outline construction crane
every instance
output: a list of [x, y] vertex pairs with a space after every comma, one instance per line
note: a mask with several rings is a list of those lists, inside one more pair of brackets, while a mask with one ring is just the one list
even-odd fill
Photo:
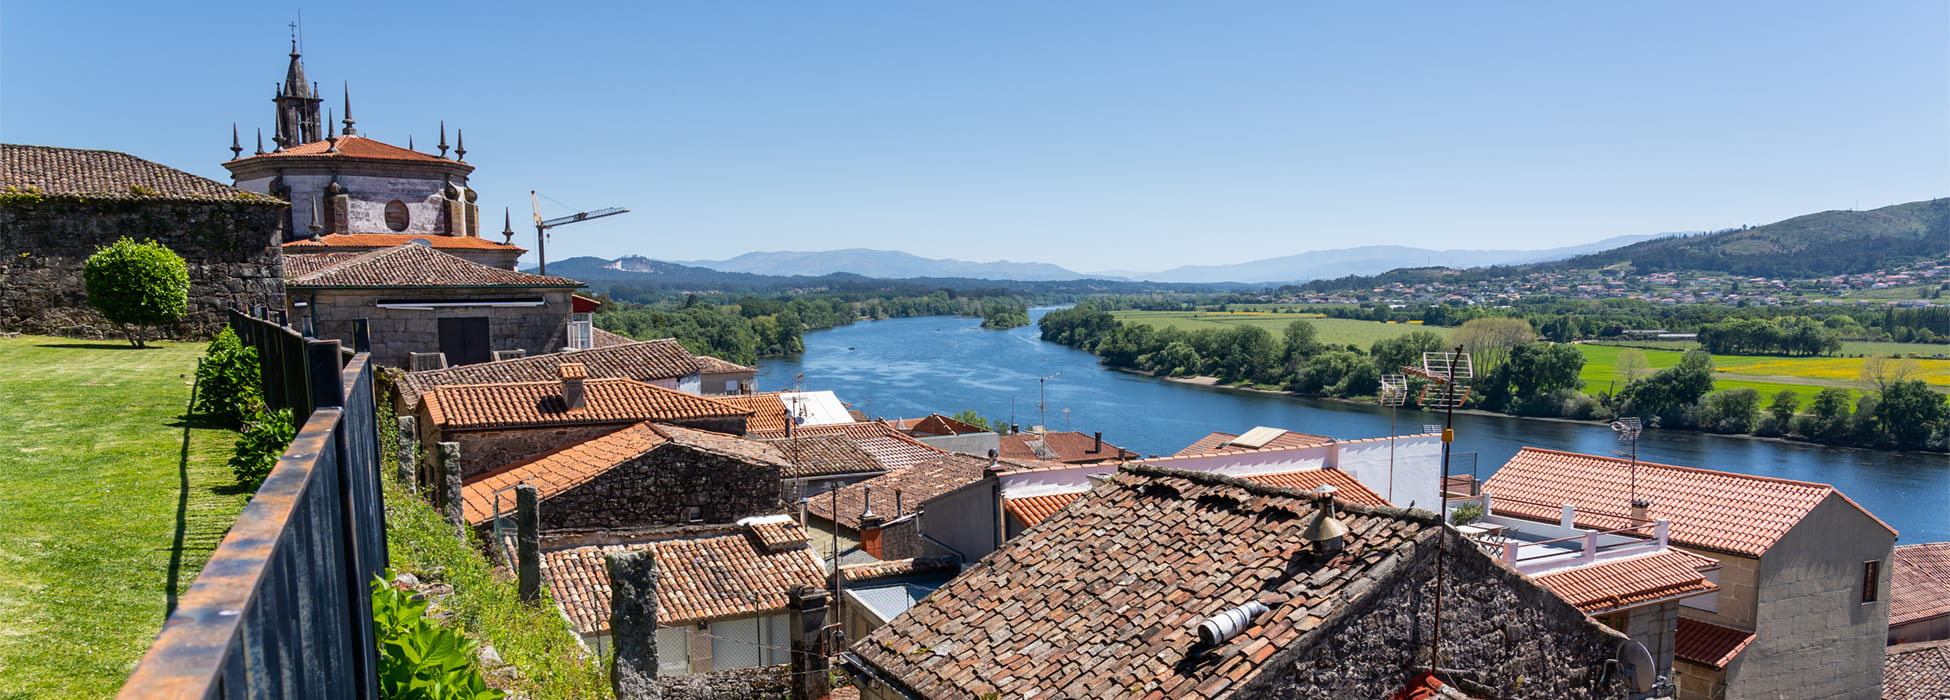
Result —
[[548, 229], [571, 224], [630, 212], [624, 208], [608, 208], [574, 214], [567, 216], [544, 220], [539, 211], [539, 204], [536, 192], [531, 190], [531, 202], [534, 212], [533, 216], [537, 232], [537, 249], [539, 265], [538, 273], [546, 275], [545, 243]]

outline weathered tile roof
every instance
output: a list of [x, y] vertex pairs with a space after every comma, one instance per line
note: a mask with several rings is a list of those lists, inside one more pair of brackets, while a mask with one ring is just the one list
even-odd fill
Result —
[[1250, 481], [1305, 491], [1312, 491], [1324, 485], [1335, 486], [1335, 498], [1344, 502], [1377, 507], [1391, 507], [1391, 503], [1348, 474], [1338, 469], [1324, 468], [1261, 474], [1242, 477]]
[[422, 403], [436, 426], [456, 430], [637, 422], [742, 417], [750, 414], [746, 411], [718, 401], [628, 379], [608, 378], [584, 381], [585, 409], [569, 412], [562, 397], [561, 381], [437, 386], [422, 396]]
[[1755, 634], [1682, 616], [1678, 620], [1675, 641], [1675, 657], [1721, 670], [1754, 640]]
[[471, 169], [466, 163], [396, 146], [360, 136], [338, 138], [337, 143], [337, 152], [331, 152], [332, 142], [324, 140], [298, 145], [282, 151], [242, 157], [225, 163], [226, 166], [255, 159], [274, 160], [293, 157], [321, 157], [346, 160], [403, 161], [437, 163]]
[[[1433, 515], [1348, 505], [1338, 516], [1350, 529], [1343, 552], [1304, 564], [1312, 570], [1289, 575], [1295, 556], [1311, 547], [1302, 535], [1319, 504], [1307, 494], [1213, 474], [1129, 464], [1113, 479], [990, 555], [913, 608], [852, 646], [852, 653], [925, 697], [953, 697], [995, 693], [1001, 696], [1101, 697], [1124, 693], [1154, 697], [1223, 697], [1255, 675], [1269, 658], [1323, 625], [1327, 617], [1376, 592], [1375, 577], [1403, 568], [1397, 563], [1440, 527]], [[1206, 665], [1187, 661], [1202, 620], [1255, 600], [1271, 609], [1226, 645], [1242, 650]]]
[[1659, 553], [1609, 561], [1548, 572], [1534, 579], [1589, 615], [1638, 605], [1647, 602], [1713, 591], [1718, 589], [1699, 572], [1719, 567], [1716, 561], [1679, 550], [1667, 550]]
[[[1758, 558], [1821, 501], [1838, 491], [1829, 485], [1651, 463], [1639, 461], [1636, 480], [1639, 496], [1652, 501], [1648, 517], [1670, 519], [1669, 539], [1679, 545]], [[1628, 512], [1632, 486], [1631, 464], [1628, 460], [1525, 447], [1485, 482], [1483, 489], [1496, 495], [1492, 508], [1500, 514], [1553, 522], [1561, 518], [1563, 504], [1577, 506], [1577, 527], [1609, 531], [1630, 526]]]
[[0, 143], [0, 190], [106, 200], [233, 201], [280, 204], [282, 200], [227, 185], [121, 152]]
[[775, 439], [783, 436], [792, 419], [783, 401], [779, 398], [780, 392], [761, 393], [721, 396], [716, 398], [729, 404], [753, 411], [753, 416], [747, 420], [747, 434], [762, 439]]
[[700, 365], [700, 372], [710, 374], [745, 373], [757, 372], [756, 368], [741, 365], [718, 358], [706, 355], [695, 356]]
[[1950, 615], [1950, 541], [1894, 547], [1889, 600], [1889, 622], [1891, 626], [1944, 615]]
[[[885, 421], [870, 421], [793, 427], [790, 432], [794, 436], [845, 435], [889, 470], [896, 470], [946, 454], [944, 450], [928, 445], [906, 435]], [[789, 421], [789, 416], [778, 421], [780, 428], [763, 430], [748, 428], [748, 435], [762, 439], [775, 439], [785, 437], [784, 421]]]
[[[673, 339], [660, 339], [558, 353], [554, 353], [403, 374], [397, 385], [408, 407], [417, 406], [420, 395], [436, 386], [550, 381], [559, 378], [558, 367], [564, 363], [582, 363], [592, 378], [625, 378], [640, 381], [673, 380], [697, 373], [698, 366], [694, 358]], [[292, 258], [297, 256], [286, 256], [287, 266]]]
[[416, 240], [425, 240], [435, 249], [501, 250], [525, 253], [525, 248], [473, 236], [428, 235], [424, 234], [388, 234], [366, 233], [354, 234], [332, 233], [312, 238], [288, 242], [281, 245], [287, 254], [299, 254], [315, 250], [328, 250], [332, 248], [388, 248], [412, 243]]
[[[536, 486], [538, 497], [544, 500], [587, 482], [615, 467], [662, 446], [673, 444], [754, 464], [785, 468], [784, 456], [768, 445], [735, 436], [669, 425], [661, 425], [644, 422], [604, 435], [550, 451], [539, 456], [471, 477], [463, 485], [464, 512], [468, 522], [479, 525], [494, 517], [494, 492], [526, 482]], [[504, 513], [513, 509], [512, 494], [503, 494], [500, 505]]]
[[928, 574], [957, 571], [960, 567], [953, 556], [914, 558], [855, 564], [841, 564], [839, 571], [843, 583], [850, 585]]
[[286, 287], [301, 289], [346, 288], [353, 289], [418, 288], [471, 288], [525, 289], [580, 288], [582, 283], [572, 279], [537, 275], [488, 266], [441, 252], [430, 247], [410, 243], [389, 248], [369, 251], [322, 266], [307, 265], [303, 274], [294, 274], [294, 268], [286, 267]]
[[[960, 454], [943, 454], [931, 459], [809, 499], [808, 513], [856, 531], [870, 496], [873, 513], [889, 520], [909, 513], [928, 500], [981, 479], [988, 464], [987, 460]], [[835, 497], [838, 505], [838, 518], [834, 514]], [[900, 492], [898, 509], [896, 502], [896, 491]]]
[[1022, 433], [1001, 436], [998, 450], [1001, 457], [1015, 459], [1034, 459], [1074, 463], [1091, 462], [1117, 459], [1121, 448], [1105, 441], [1097, 451], [1091, 451], [1097, 446], [1094, 437], [1077, 431], [1059, 431], [1040, 434]]
[[[593, 347], [598, 349], [632, 344], [640, 342], [661, 342], [659, 341], [638, 341], [629, 337], [599, 328], [591, 328]], [[672, 344], [676, 344], [674, 340], [665, 339]]]
[[896, 428], [916, 436], [942, 436], [980, 433], [988, 431], [939, 414], [932, 414], [918, 419], [904, 419], [891, 422]]
[[844, 435], [825, 435], [766, 440], [784, 456], [792, 466], [783, 476], [787, 478], [802, 478], [883, 472], [888, 470], [879, 461]]
[[287, 254], [282, 256], [282, 272], [287, 278], [307, 275], [352, 259], [361, 256], [364, 252], [332, 252], [327, 253]]
[[1950, 639], [1927, 642], [1893, 645], [1886, 648], [1882, 697], [1886, 700], [1937, 700], [1950, 694]]
[[1026, 528], [1038, 524], [1079, 498], [1086, 491], [1073, 492], [1011, 498], [1005, 498], [1004, 503], [1004, 510], [1011, 515]]
[[[581, 634], [607, 633], [610, 615], [610, 586], [605, 555], [646, 549], [654, 553], [658, 572], [658, 623], [663, 626], [761, 615], [785, 610], [789, 591], [796, 586], [823, 587], [825, 570], [810, 546], [770, 548], [747, 526], [734, 526], [714, 534], [634, 544], [590, 546], [543, 552], [543, 568], [553, 596]], [[789, 521], [774, 528], [803, 542], [805, 532]]]
[[1334, 438], [1291, 431], [1286, 431], [1260, 447], [1255, 448], [1229, 444], [1240, 435], [1223, 432], [1213, 432], [1173, 455], [1174, 457], [1207, 455], [1309, 447], [1335, 443]]

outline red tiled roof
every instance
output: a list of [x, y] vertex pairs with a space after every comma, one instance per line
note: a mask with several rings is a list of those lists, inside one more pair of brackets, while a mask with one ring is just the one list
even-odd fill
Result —
[[[599, 328], [592, 328], [592, 339], [594, 348], [606, 348], [632, 344], [640, 342], [632, 338]], [[665, 339], [674, 344], [674, 340]], [[659, 342], [657, 341], [641, 341], [645, 342]]]
[[1678, 619], [1675, 643], [1675, 656], [1690, 662], [1706, 665], [1716, 669], [1723, 669], [1755, 638], [1755, 634], [1682, 616]]
[[923, 437], [969, 434], [989, 432], [985, 430], [939, 414], [931, 414], [923, 418], [893, 421], [895, 427], [912, 435]]
[[1468, 697], [1436, 677], [1433, 671], [1423, 671], [1415, 676], [1402, 690], [1391, 696], [1390, 700], [1445, 700]]
[[363, 252], [334, 252], [330, 253], [308, 253], [304, 254], [288, 253], [282, 256], [282, 273], [288, 278], [301, 277], [355, 258], [363, 254]]
[[705, 355], [695, 356], [700, 365], [700, 372], [710, 374], [745, 373], [757, 372], [756, 368], [741, 365], [718, 358]]
[[1950, 694], [1950, 639], [1927, 642], [1892, 645], [1886, 649], [1882, 697], [1886, 700], [1937, 700]]
[[151, 161], [115, 151], [12, 144], [0, 144], [0, 189], [97, 200], [236, 201], [281, 205], [283, 201], [270, 196], [244, 190]]
[[783, 476], [787, 478], [800, 478], [883, 472], [887, 470], [880, 462], [844, 435], [825, 435], [768, 440], [793, 466]]
[[[847, 423], [792, 427], [791, 436], [845, 435], [889, 470], [896, 470], [948, 453], [909, 437], [885, 421]], [[761, 439], [776, 439], [786, 437], [784, 422], [790, 419], [783, 412], [783, 403], [780, 403], [780, 416], [777, 429], [748, 429], [748, 435]]]
[[1892, 559], [1892, 572], [1889, 597], [1889, 622], [1892, 626], [1950, 614], [1950, 542], [1895, 546]]
[[[1652, 502], [1648, 517], [1670, 519], [1669, 538], [1676, 544], [1758, 558], [1821, 501], [1837, 491], [1829, 485], [1650, 463], [1639, 461], [1636, 480], [1639, 496]], [[1627, 528], [1632, 476], [1628, 460], [1525, 447], [1484, 483], [1483, 490], [1493, 493], [1495, 513], [1551, 522], [1559, 520], [1564, 503], [1577, 506], [1577, 527], [1605, 530]]]
[[[985, 459], [959, 454], [943, 454], [934, 458], [808, 499], [808, 513], [857, 531], [870, 494], [872, 510], [875, 514], [890, 520], [913, 511], [928, 500], [981, 479], [988, 463]], [[838, 501], [839, 517], [834, 517], [834, 499]], [[901, 492], [897, 509], [895, 491]]]
[[388, 248], [412, 243], [416, 240], [426, 240], [434, 249], [463, 249], [512, 251], [517, 253], [526, 252], [525, 248], [472, 236], [432, 235], [426, 234], [380, 234], [368, 233], [354, 234], [332, 233], [313, 238], [287, 242], [282, 245], [288, 255], [301, 253], [307, 250], [356, 247], [365, 248]]
[[735, 395], [726, 395], [715, 398], [721, 401], [754, 412], [747, 422], [747, 434], [762, 439], [775, 439], [783, 436], [792, 419], [780, 396], [780, 392]]
[[841, 564], [839, 571], [844, 583], [849, 585], [874, 581], [958, 570], [959, 566], [954, 556], [914, 558], [855, 564]]
[[1241, 477], [1248, 480], [1275, 486], [1311, 492], [1323, 485], [1335, 486], [1335, 498], [1340, 501], [1368, 506], [1391, 507], [1390, 503], [1354, 478], [1339, 469], [1324, 468], [1263, 474]]
[[[506, 360], [407, 373], [401, 376], [398, 385], [403, 399], [409, 407], [417, 405], [420, 395], [436, 386], [552, 381], [559, 377], [558, 366], [564, 363], [582, 363], [592, 378], [626, 378], [644, 382], [679, 379], [698, 372], [696, 360], [673, 339], [627, 341], [621, 345], [601, 346], [591, 349], [538, 355]], [[287, 266], [292, 258], [313, 256], [286, 256]]]
[[1076, 500], [1086, 491], [1073, 492], [1004, 499], [1004, 510], [1016, 518], [1025, 528], [1034, 526]]
[[1022, 433], [1001, 436], [998, 451], [1003, 458], [1058, 461], [1070, 463], [1085, 463], [1117, 459], [1121, 449], [1105, 441], [1097, 451], [1092, 451], [1097, 445], [1094, 437], [1077, 431], [1059, 431], [1040, 434]]
[[1615, 560], [1549, 572], [1535, 577], [1536, 581], [1588, 614], [1593, 614], [1631, 607], [1648, 602], [1713, 591], [1718, 588], [1702, 575], [1700, 571], [1719, 567], [1715, 561], [1679, 550], [1669, 550], [1655, 554]]
[[1258, 448], [1254, 448], [1230, 444], [1231, 441], [1237, 439], [1240, 435], [1223, 432], [1213, 432], [1171, 456], [1178, 457], [1299, 448], [1330, 444], [1335, 442], [1334, 438], [1291, 431], [1287, 431]]
[[[463, 487], [463, 505], [468, 522], [479, 525], [494, 517], [494, 492], [522, 483], [536, 485], [539, 499], [545, 500], [591, 480], [613, 468], [667, 444], [673, 444], [754, 464], [776, 467], [783, 472], [788, 466], [783, 455], [768, 445], [736, 436], [669, 425], [659, 425], [646, 422], [542, 454], [536, 457], [468, 478]], [[513, 509], [512, 494], [501, 497], [502, 513]]]
[[276, 159], [291, 157], [322, 157], [338, 159], [427, 162], [457, 166], [471, 170], [472, 166], [460, 161], [452, 160], [388, 144], [361, 136], [342, 137], [337, 140], [337, 153], [329, 152], [333, 146], [330, 141], [324, 140], [298, 145], [282, 151], [244, 157], [225, 163], [225, 166], [261, 158]]
[[871, 455], [886, 468], [890, 470], [907, 467], [943, 454], [944, 451], [900, 434], [868, 438], [854, 438], [855, 444]]
[[[823, 587], [826, 579], [823, 565], [809, 546], [770, 549], [744, 526], [715, 534], [635, 544], [589, 546], [543, 553], [543, 568], [553, 596], [581, 634], [607, 633], [610, 619], [610, 585], [605, 555], [649, 549], [655, 557], [658, 573], [658, 623], [667, 626], [704, 621], [756, 616], [786, 609], [788, 591], [797, 586]], [[803, 542], [804, 531], [789, 521], [777, 528]]]
[[488, 266], [415, 244], [407, 244], [389, 248], [369, 251], [322, 266], [304, 265], [294, 268], [287, 262], [296, 255], [286, 255], [286, 287], [302, 289], [323, 288], [506, 288], [510, 289], [573, 288], [583, 286], [580, 282], [566, 278], [543, 276]]
[[423, 395], [422, 402], [435, 425], [447, 429], [471, 429], [525, 427], [549, 425], [620, 423], [748, 416], [748, 412], [722, 402], [627, 379], [606, 378], [585, 380], [585, 409], [570, 412], [563, 401], [561, 381], [439, 386]]

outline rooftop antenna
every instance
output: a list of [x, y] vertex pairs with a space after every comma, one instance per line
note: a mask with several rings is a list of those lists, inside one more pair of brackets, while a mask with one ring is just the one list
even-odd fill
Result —
[[[1419, 401], [1424, 408], [1434, 406], [1446, 409], [1445, 423], [1442, 430], [1442, 464], [1438, 479], [1437, 509], [1446, 524], [1447, 510], [1447, 482], [1454, 436], [1453, 427], [1454, 410], [1466, 400], [1470, 387], [1459, 382], [1473, 378], [1473, 364], [1470, 356], [1460, 344], [1451, 352], [1424, 352], [1422, 367], [1403, 367], [1404, 373], [1422, 377], [1433, 382], [1424, 388]], [[1446, 533], [1439, 532], [1436, 571], [1436, 594], [1434, 602], [1433, 642], [1430, 668], [1441, 668], [1441, 606], [1445, 581]]]
[[1630, 485], [1631, 505], [1638, 506], [1642, 504], [1636, 489], [1636, 448], [1642, 429], [1641, 419], [1635, 417], [1626, 417], [1613, 422], [1609, 425], [1618, 435], [1619, 440], [1629, 443], [1629, 450], [1614, 448], [1613, 453], [1618, 456], [1630, 458]]
[[1048, 380], [1059, 376], [1062, 372], [1058, 372], [1039, 378], [1039, 421], [1044, 431], [1047, 431], [1046, 399], [1046, 395], [1044, 391], [1044, 386]]
[[1389, 480], [1387, 498], [1392, 502], [1392, 484], [1394, 472], [1395, 443], [1397, 434], [1396, 417], [1399, 407], [1405, 403], [1408, 390], [1406, 374], [1388, 374], [1381, 377], [1381, 392], [1378, 398], [1379, 405], [1390, 407], [1391, 424], [1389, 442]]
[[[591, 211], [581, 212], [567, 216], [544, 220], [539, 211], [538, 193], [531, 189], [531, 202], [534, 212], [534, 220], [537, 232], [538, 274], [546, 275], [545, 243], [548, 229], [566, 225], [630, 212], [627, 208], [608, 208]], [[444, 154], [444, 123], [442, 147]]]

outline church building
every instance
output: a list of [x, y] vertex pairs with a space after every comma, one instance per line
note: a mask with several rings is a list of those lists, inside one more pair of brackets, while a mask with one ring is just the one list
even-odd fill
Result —
[[504, 219], [503, 243], [482, 238], [476, 192], [468, 186], [468, 175], [475, 169], [464, 160], [467, 150], [458, 131], [451, 158], [443, 123], [437, 155], [360, 136], [352, 114], [348, 89], [344, 96], [344, 116], [335, 134], [330, 113], [320, 119], [321, 98], [317, 84], [308, 82], [294, 41], [284, 82], [277, 88], [273, 148], [266, 152], [260, 131], [256, 152], [246, 157], [233, 129], [233, 159], [223, 164], [231, 172], [236, 188], [267, 194], [291, 202], [283, 247], [286, 254], [368, 252], [415, 242], [481, 264], [512, 271], [524, 249], [512, 244], [513, 232]]

